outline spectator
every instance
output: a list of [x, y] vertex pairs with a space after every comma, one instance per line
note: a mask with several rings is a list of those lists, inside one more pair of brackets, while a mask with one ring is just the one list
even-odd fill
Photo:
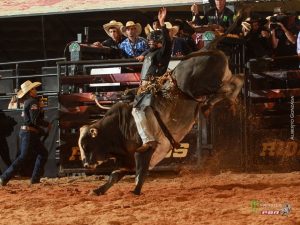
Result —
[[193, 28], [185, 21], [179, 20], [181, 19], [177, 19], [171, 23], [175, 26], [178, 26], [179, 29], [177, 33], [177, 37], [183, 38], [185, 42], [189, 49], [189, 53], [195, 51], [199, 50], [198, 49], [195, 42], [192, 37], [193, 34], [195, 33]]
[[215, 0], [215, 7], [212, 8], [206, 12], [203, 19], [202, 20], [199, 16], [199, 8], [197, 4], [193, 4], [191, 8], [191, 10], [194, 16], [194, 21], [195, 25], [211, 25], [213, 29], [219, 32], [223, 33], [233, 22], [233, 18], [234, 14], [229, 8], [225, 7], [226, 1], [227, 0]]
[[296, 50], [297, 28], [296, 30], [295, 18], [297, 18], [293, 15], [289, 16], [285, 15], [282, 11], [278, 12], [278, 13], [273, 16], [269, 17], [269, 26], [271, 33], [271, 40], [272, 46], [274, 50], [275, 56], [284, 56], [295, 55], [297, 54]]
[[171, 56], [183, 56], [189, 54], [191, 51], [186, 41], [182, 38], [177, 36], [178, 30], [179, 32], [179, 28], [178, 26], [174, 26], [169, 22], [165, 22], [165, 24], [167, 28], [169, 31], [169, 35], [171, 39], [172, 43], [171, 52]]
[[244, 34], [244, 38], [246, 42], [246, 55], [247, 59], [253, 58], [257, 58], [262, 57], [271, 56], [272, 52], [272, 48], [270, 38], [270, 33], [267, 29], [263, 27], [265, 20], [259, 19], [252, 19], [248, 18], [246, 21], [242, 22], [242, 29]]
[[[121, 29], [123, 35], [127, 37], [123, 42], [119, 44], [119, 47], [122, 51], [123, 56], [127, 58], [134, 58], [140, 57], [138, 56], [144, 57], [143, 53], [149, 48], [146, 39], [139, 36], [142, 32], [142, 28], [140, 24], [132, 21], [127, 21], [126, 26], [122, 26]], [[138, 60], [142, 61], [141, 59]]]
[[146, 35], [148, 36], [149, 33], [155, 30], [160, 30], [161, 28], [159, 21], [157, 16], [155, 16], [151, 22], [152, 26], [152, 28], [150, 24], [147, 24], [145, 28], [144, 29]]
[[106, 47], [112, 48], [112, 58], [120, 58], [122, 57], [121, 50], [120, 50], [118, 45], [125, 40], [125, 38], [122, 34], [120, 28], [123, 24], [114, 20], [113, 20], [108, 23], [103, 25], [103, 28], [106, 33], [106, 34], [110, 37], [101, 43], [99, 41], [92, 44], [98, 47], [101, 47], [105, 46]]

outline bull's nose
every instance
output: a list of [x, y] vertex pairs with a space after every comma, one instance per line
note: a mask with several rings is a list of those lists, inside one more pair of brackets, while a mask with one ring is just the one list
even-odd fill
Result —
[[84, 165], [84, 168], [88, 168], [89, 166], [89, 164], [88, 163], [84, 163], [83, 167]]

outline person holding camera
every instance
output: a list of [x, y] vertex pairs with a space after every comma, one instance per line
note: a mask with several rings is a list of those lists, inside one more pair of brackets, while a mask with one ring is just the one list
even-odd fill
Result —
[[269, 26], [271, 33], [271, 41], [275, 56], [287, 56], [296, 55], [296, 37], [297, 31], [295, 25], [295, 16], [288, 16], [284, 14], [281, 14], [270, 17], [270, 21]]
[[272, 48], [270, 40], [270, 33], [267, 28], [264, 27], [265, 20], [261, 18], [258, 17], [254, 18], [256, 17], [251, 18], [249, 17], [241, 24], [242, 26], [243, 37], [245, 41], [246, 51], [246, 58], [249, 59], [254, 58], [267, 57], [271, 56], [272, 52]]

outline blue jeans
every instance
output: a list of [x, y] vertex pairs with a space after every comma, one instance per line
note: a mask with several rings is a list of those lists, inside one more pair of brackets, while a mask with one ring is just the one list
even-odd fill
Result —
[[132, 114], [136, 124], [138, 132], [142, 140], [143, 144], [153, 141], [155, 141], [154, 134], [153, 136], [153, 131], [147, 119], [146, 112], [144, 111], [148, 110], [148, 116], [153, 114], [152, 109], [151, 107], [146, 107], [145, 109], [135, 108], [132, 109]]
[[16, 172], [25, 167], [26, 167], [26, 163], [30, 158], [35, 157], [36, 157], [33, 171], [31, 179], [32, 182], [36, 182], [40, 180], [40, 178], [42, 175], [45, 163], [46, 163], [48, 156], [48, 152], [47, 150], [42, 143], [40, 139], [40, 135], [36, 133], [28, 131], [22, 130], [21, 130], [19, 134], [20, 144], [20, 154], [6, 171], [1, 176], [4, 181], [8, 181], [14, 176]]

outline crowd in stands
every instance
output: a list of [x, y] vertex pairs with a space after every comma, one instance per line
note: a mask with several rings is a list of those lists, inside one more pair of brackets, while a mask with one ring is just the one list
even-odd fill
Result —
[[[280, 7], [274, 8], [273, 15], [267, 16], [253, 13], [233, 30], [228, 31], [232, 38], [238, 38], [244, 41], [246, 48], [246, 59], [265, 57], [290, 56], [299, 54], [299, 37], [300, 23], [297, 14], [293, 12], [284, 12]], [[211, 2], [215, 4], [201, 16], [199, 5], [195, 4], [191, 5], [192, 18], [187, 18], [187, 21], [178, 19], [174, 19], [166, 23], [172, 43], [171, 56], [183, 56], [200, 49], [204, 46], [206, 42], [225, 33], [235, 20], [235, 15], [233, 11], [225, 6], [227, 0], [216, 0]], [[101, 42], [96, 42], [92, 44], [97, 47], [109, 47], [113, 49], [113, 58], [135, 58], [142, 62], [149, 49], [147, 37], [151, 32], [161, 29], [156, 16], [143, 30], [141, 24], [136, 21], [127, 21], [125, 25], [120, 22], [113, 20], [102, 26], [109, 38]]]

